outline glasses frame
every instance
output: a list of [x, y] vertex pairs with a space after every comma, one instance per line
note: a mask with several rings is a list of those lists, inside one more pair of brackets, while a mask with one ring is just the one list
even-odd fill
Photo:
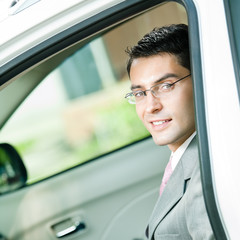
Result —
[[[147, 96], [146, 92], [149, 91], [151, 92], [154, 97], [159, 97], [155, 95], [154, 91], [152, 91], [153, 88], [159, 85], [161, 85], [164, 83], [159, 83], [155, 85], [154, 85], [150, 88], [145, 90], [141, 90], [137, 92], [141, 92], [145, 95], [143, 96]], [[172, 83], [166, 83], [166, 86], [167, 84], [170, 88], [171, 87], [178, 82], [185, 79], [186, 78], [192, 75], [191, 74], [191, 73], [179, 79]], [[131, 105], [132, 104], [136, 104], [136, 101], [134, 102], [130, 100], [132, 99], [128, 98], [134, 95], [134, 91], [131, 92], [126, 94], [125, 97]]]

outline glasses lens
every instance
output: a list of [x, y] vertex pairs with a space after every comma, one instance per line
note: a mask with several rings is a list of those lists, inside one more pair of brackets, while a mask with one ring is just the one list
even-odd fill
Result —
[[130, 93], [128, 94], [127, 94], [125, 98], [127, 99], [130, 104], [135, 104], [136, 103], [136, 99], [134, 95], [135, 94]]
[[159, 84], [153, 87], [152, 87], [151, 91], [155, 97], [161, 97], [162, 93], [165, 93], [171, 91], [172, 86], [170, 85], [172, 84], [165, 83], [161, 83], [163, 84]]

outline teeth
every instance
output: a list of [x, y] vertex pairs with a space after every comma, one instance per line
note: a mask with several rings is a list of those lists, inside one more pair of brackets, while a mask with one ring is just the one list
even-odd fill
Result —
[[165, 120], [163, 121], [161, 121], [153, 122], [153, 125], [160, 125], [168, 121]]

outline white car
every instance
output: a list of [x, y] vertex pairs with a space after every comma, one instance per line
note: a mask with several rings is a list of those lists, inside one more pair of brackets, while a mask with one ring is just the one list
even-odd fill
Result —
[[6, 17], [0, 20], [0, 203], [0, 239], [25, 240], [83, 239], [88, 240], [146, 240], [144, 231], [157, 197], [162, 175], [170, 154], [168, 147], [157, 147], [136, 115], [134, 107], [128, 104], [124, 97], [130, 86], [126, 70], [126, 48], [132, 46], [146, 33], [154, 28], [173, 23], [185, 23], [189, 25], [190, 47], [200, 159], [204, 197], [211, 224], [217, 239], [239, 239], [240, 211], [240, 177], [239, 173], [240, 161], [240, 149], [238, 140], [240, 135], [240, 113], [239, 109], [240, 91], [239, 69], [240, 47], [239, 13], [240, 9], [240, 0], [180, 0], [176, 1], [152, 0], [72, 0], [65, 1], [53, 0], [19, 0], [11, 3]]

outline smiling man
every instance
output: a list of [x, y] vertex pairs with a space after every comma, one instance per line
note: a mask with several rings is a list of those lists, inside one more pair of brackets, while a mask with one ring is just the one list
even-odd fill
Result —
[[207, 214], [203, 198], [200, 176], [199, 162], [195, 127], [193, 90], [190, 66], [188, 38], [188, 29], [186, 25], [180, 24], [155, 29], [140, 40], [137, 45], [127, 50], [129, 57], [127, 68], [131, 83], [131, 92], [125, 96], [131, 104], [136, 104], [136, 110], [139, 117], [152, 136], [157, 145], [167, 145], [172, 152], [169, 162], [165, 170], [160, 189], [160, 195], [149, 221], [146, 232], [148, 239], [155, 240], [159, 239], [163, 240], [172, 239], [185, 240], [192, 239], [201, 240], [214, 239], [214, 237]]

